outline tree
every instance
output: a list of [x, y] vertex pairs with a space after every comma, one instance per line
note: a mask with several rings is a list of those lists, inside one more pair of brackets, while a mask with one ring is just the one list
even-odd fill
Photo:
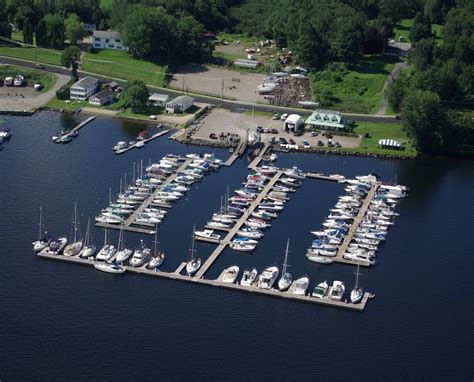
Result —
[[210, 57], [212, 48], [204, 37], [204, 33], [205, 31], [203, 26], [191, 16], [184, 16], [178, 20], [175, 26], [174, 36], [175, 46], [178, 50], [174, 50], [175, 55], [189, 61], [201, 61]]
[[389, 86], [387, 90], [387, 99], [390, 105], [395, 112], [400, 112], [405, 95], [408, 89], [409, 81], [409, 77], [408, 79], [403, 71], [399, 77], [392, 82]]
[[149, 94], [148, 90], [144, 82], [137, 80], [133, 80], [128, 82], [127, 82], [121, 95], [121, 99], [125, 108], [131, 108], [133, 112], [133, 110], [142, 109], [148, 100]]
[[11, 38], [11, 28], [10, 24], [6, 21], [0, 21], [0, 37], [5, 37], [9, 39]]
[[79, 65], [81, 52], [80, 53], [80, 49], [76, 46], [68, 46], [63, 52], [61, 56], [61, 64], [67, 68], [71, 68], [71, 77], [77, 77], [77, 70]]
[[86, 36], [87, 34], [86, 30], [84, 29], [84, 25], [76, 14], [72, 13], [67, 16], [64, 22], [65, 31], [65, 35], [71, 44], [76, 44], [78, 40], [79, 40]]
[[402, 117], [403, 124], [414, 139], [417, 147], [421, 152], [429, 154], [439, 153], [443, 149], [444, 141], [444, 130], [447, 125], [447, 116], [441, 105], [439, 96], [435, 93], [430, 91], [415, 90], [407, 95], [404, 102]]
[[365, 30], [364, 34], [363, 51], [366, 54], [379, 54], [383, 52], [385, 45], [385, 39], [376, 27], [370, 27]]
[[432, 37], [431, 28], [431, 24], [428, 18], [424, 16], [420, 13], [418, 13], [415, 18], [410, 30], [409, 35], [410, 39], [414, 44], [422, 39], [426, 39]]
[[23, 19], [23, 27], [22, 31], [23, 35], [23, 42], [27, 44], [32, 45], [33, 43], [33, 30], [31, 21], [29, 19], [25, 19], [24, 21]]
[[434, 39], [430, 38], [431, 39], [423, 39], [417, 42], [414, 48], [409, 54], [410, 63], [411, 61], [417, 70], [426, 70], [433, 62], [434, 55], [436, 44]]
[[47, 14], [42, 18], [40, 19], [36, 28], [36, 39], [37, 45], [57, 49], [62, 49], [64, 42], [64, 21], [59, 15], [55, 14]]

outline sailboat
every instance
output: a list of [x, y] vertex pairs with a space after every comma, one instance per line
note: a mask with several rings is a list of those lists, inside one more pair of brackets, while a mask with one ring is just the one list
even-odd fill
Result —
[[95, 245], [91, 243], [90, 238], [90, 217], [88, 220], [86, 232], [84, 240], [84, 244], [81, 251], [80, 250], [79, 256], [84, 258], [88, 258], [94, 255], [96, 251], [96, 249]]
[[190, 255], [190, 259], [187, 264], [186, 267], [186, 271], [188, 276], [190, 276], [194, 274], [200, 268], [201, 264], [201, 258], [197, 257], [194, 256], [194, 255], [196, 251], [194, 247], [195, 241], [195, 227], [193, 227], [192, 242], [192, 244], [190, 250], [189, 249]]
[[66, 246], [63, 252], [64, 256], [73, 256], [77, 255], [81, 251], [83, 244], [83, 240], [78, 240], [77, 237], [77, 203], [75, 203], [74, 212], [74, 238], [72, 243]]
[[356, 283], [354, 287], [351, 292], [350, 296], [351, 302], [355, 304], [360, 302], [364, 294], [363, 288], [358, 286], [358, 281], [360, 273], [359, 272], [359, 263], [357, 266], [356, 279]]
[[116, 260], [119, 264], [127, 260], [132, 254], [132, 250], [128, 249], [129, 248], [124, 248], [123, 235], [123, 224], [121, 224], [117, 248], [117, 253]]
[[148, 263], [147, 267], [150, 269], [155, 269], [159, 267], [163, 262], [165, 257], [165, 253], [162, 251], [158, 251], [157, 247], [158, 243], [157, 238], [157, 226], [155, 230], [154, 248], [153, 255], [150, 262]]
[[114, 246], [112, 245], [108, 245], [107, 242], [107, 230], [108, 229], [104, 228], [104, 245], [97, 255], [96, 260], [102, 261], [106, 261], [108, 260], [115, 254], [116, 250]]
[[41, 251], [49, 245], [51, 241], [51, 236], [48, 235], [47, 232], [42, 233], [42, 208], [40, 205], [39, 229], [38, 232], [38, 240], [32, 243], [34, 252], [38, 252]]
[[278, 287], [280, 291], [284, 291], [288, 289], [292, 282], [292, 276], [291, 274], [287, 272], [288, 262], [289, 244], [289, 240], [288, 238], [287, 245], [285, 255], [282, 272], [282, 276], [278, 282]]

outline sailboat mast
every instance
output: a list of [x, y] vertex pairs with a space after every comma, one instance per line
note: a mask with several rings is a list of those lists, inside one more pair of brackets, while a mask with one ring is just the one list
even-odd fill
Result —
[[85, 241], [85, 246], [88, 246], [89, 244], [89, 236], [90, 232], [89, 234], [90, 226], [90, 218], [88, 218], [88, 220], [86, 232], [85, 238], [84, 243]]
[[157, 237], [158, 223], [155, 228], [155, 232], [154, 245], [154, 255], [158, 254], [157, 253]]
[[77, 240], [77, 202], [75, 202], [74, 215], [74, 241], [72, 242], [76, 242]]
[[108, 245], [107, 244], [107, 228], [104, 228], [104, 246]]
[[40, 206], [40, 211], [39, 226], [38, 241], [42, 240], [41, 239], [42, 233], [42, 206]]
[[359, 271], [359, 266], [361, 265], [357, 264], [356, 280], [355, 289], [359, 288], [358, 287]]
[[287, 264], [289, 248], [289, 240], [288, 238], [287, 243], [285, 254], [284, 262], [283, 266], [283, 270], [282, 274], [285, 275], [286, 273], [287, 268]]
[[191, 259], [190, 259], [191, 261], [194, 260], [194, 253], [195, 251], [194, 246], [195, 242], [194, 244], [195, 238], [195, 224], [193, 227], [192, 239], [192, 243], [190, 251], [191, 253]]
[[133, 162], [133, 170], [132, 175], [133, 173], [132, 178], [133, 182], [135, 182], [135, 162]]

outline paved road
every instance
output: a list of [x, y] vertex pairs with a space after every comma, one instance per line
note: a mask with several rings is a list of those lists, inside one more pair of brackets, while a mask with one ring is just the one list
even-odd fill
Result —
[[[297, 113], [303, 116], [310, 116], [311, 110], [300, 109], [258, 104], [242, 101], [222, 100], [218, 98], [189, 93], [194, 97], [196, 101], [216, 105], [220, 105], [226, 108], [238, 110], [250, 110], [254, 109], [256, 111], [273, 113], [277, 111], [281, 113]], [[398, 121], [394, 116], [374, 115], [359, 114], [343, 113], [347, 119], [359, 122], [375, 122], [398, 123]], [[15, 65], [31, 68], [35, 68], [35, 63], [33, 62], [0, 56], [0, 63]], [[52, 65], [42, 64], [45, 71], [61, 74], [69, 75], [71, 73], [66, 68]], [[90, 74], [99, 79], [106, 81], [114, 80], [122, 86], [126, 81], [101, 75], [78, 71], [79, 76], [82, 77]], [[164, 88], [160, 88], [148, 86], [149, 90], [156, 91], [173, 96], [181, 95], [182, 92]]]

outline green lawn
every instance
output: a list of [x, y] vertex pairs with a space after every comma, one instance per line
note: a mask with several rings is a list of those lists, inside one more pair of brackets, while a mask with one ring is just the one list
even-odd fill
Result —
[[125, 51], [105, 50], [101, 50], [96, 53], [85, 53], [82, 63], [81, 69], [88, 72], [100, 74], [106, 76], [129, 80], [141, 80], [150, 85], [159, 87], [163, 87], [166, 82], [167, 65], [159, 65], [152, 62], [139, 59], [135, 59]]
[[21, 47], [0, 47], [0, 56], [4, 56], [32, 61], [34, 61], [54, 65], [60, 65], [61, 55], [62, 51], [41, 48]]
[[[398, 42], [400, 36], [404, 36], [405, 42], [410, 42], [409, 33], [411, 27], [413, 23], [413, 19], [405, 19], [395, 26], [394, 31], [394, 39]], [[442, 34], [442, 25], [438, 24], [432, 24], [432, 32], [437, 42], [440, 43], [442, 42], [441, 32]]]
[[[383, 86], [386, 78], [393, 68], [396, 61], [395, 57], [380, 55], [366, 55], [359, 60], [354, 64], [347, 67], [327, 69], [323, 71], [312, 73], [310, 76], [312, 92], [316, 99], [323, 101], [321, 106], [326, 107], [332, 107], [344, 112], [363, 113], [369, 114], [377, 112], [379, 110], [383, 96]], [[325, 102], [319, 96], [325, 95]], [[326, 97], [329, 93], [330, 97]]]
[[0, 79], [4, 80], [4, 78], [9, 76], [13, 77], [16, 75], [22, 75], [25, 79], [29, 86], [35, 83], [40, 83], [43, 85], [43, 89], [37, 93], [43, 93], [47, 91], [55, 84], [57, 77], [51, 74], [45, 72], [26, 69], [25, 68], [9, 65], [2, 65], [0, 68]]
[[[362, 152], [366, 152], [378, 154], [400, 154], [410, 156], [415, 156], [417, 152], [413, 145], [413, 141], [406, 133], [403, 129], [401, 124], [383, 123], [378, 123], [358, 122], [354, 132], [359, 135], [369, 134], [369, 138], [363, 138], [360, 145], [355, 151]], [[405, 150], [402, 151], [378, 148], [378, 143], [379, 139], [393, 139], [405, 144]]]

